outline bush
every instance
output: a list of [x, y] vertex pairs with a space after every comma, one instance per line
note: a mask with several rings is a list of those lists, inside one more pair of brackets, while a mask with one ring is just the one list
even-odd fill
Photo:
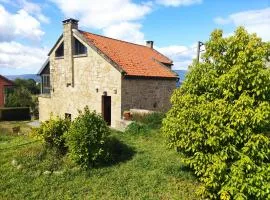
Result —
[[145, 134], [148, 130], [148, 129], [147, 125], [135, 122], [132, 122], [132, 123], [128, 125], [125, 131], [125, 133], [138, 135], [139, 134]]
[[204, 198], [219, 199], [270, 199], [270, 141], [267, 135], [270, 130], [270, 69], [266, 67], [266, 62], [270, 58], [269, 43], [264, 43], [255, 35], [249, 35], [243, 28], [239, 28], [232, 37], [222, 38], [222, 32], [217, 30], [212, 33], [210, 40], [206, 44], [206, 50], [201, 63], [194, 62], [181, 88], [177, 89], [171, 98], [172, 106], [163, 123], [163, 131], [170, 147], [175, 148], [185, 156], [185, 161], [205, 185], [200, 191]]
[[70, 158], [78, 164], [85, 168], [95, 166], [102, 162], [103, 158], [106, 154], [105, 150], [105, 143], [109, 135], [110, 131], [106, 123], [102, 118], [102, 117], [94, 112], [89, 111], [88, 107], [85, 107], [84, 112], [80, 112], [78, 117], [72, 122], [69, 131], [65, 134], [66, 142], [68, 147], [69, 153]]
[[45, 122], [41, 123], [41, 125], [40, 127], [33, 130], [35, 135], [39, 136], [45, 143], [46, 148], [54, 148], [60, 153], [65, 153], [66, 151], [65, 141], [64, 134], [67, 130], [68, 131], [70, 125], [70, 121], [65, 119], [61, 119], [60, 117], [53, 117], [51, 116], [49, 120]]
[[161, 128], [162, 124], [162, 121], [165, 116], [165, 114], [160, 112], [155, 112], [148, 114], [144, 114], [134, 113], [132, 116], [133, 120], [137, 122], [145, 124], [148, 128], [153, 129], [157, 129]]

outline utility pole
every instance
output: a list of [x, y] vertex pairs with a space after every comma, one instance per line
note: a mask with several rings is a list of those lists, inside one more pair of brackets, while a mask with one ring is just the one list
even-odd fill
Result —
[[199, 62], [200, 55], [201, 49], [200, 49], [202, 45], [203, 47], [204, 43], [200, 41], [198, 41], [197, 52], [197, 62]]

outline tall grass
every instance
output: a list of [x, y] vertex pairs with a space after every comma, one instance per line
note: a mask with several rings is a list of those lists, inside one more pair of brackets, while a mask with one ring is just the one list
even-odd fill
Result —
[[154, 113], [144, 114], [135, 113], [132, 115], [132, 119], [136, 122], [143, 124], [147, 126], [147, 128], [152, 129], [157, 129], [161, 128], [162, 125], [162, 121], [165, 116], [165, 114], [160, 112], [152, 112]]

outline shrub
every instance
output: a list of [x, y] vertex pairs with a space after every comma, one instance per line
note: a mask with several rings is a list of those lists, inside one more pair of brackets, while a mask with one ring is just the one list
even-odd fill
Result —
[[65, 135], [67, 145], [69, 150], [69, 154], [70, 158], [78, 164], [85, 168], [95, 166], [99, 164], [102, 160], [106, 153], [104, 150], [105, 148], [105, 143], [109, 135], [110, 131], [106, 123], [100, 115], [96, 114], [96, 112], [92, 112], [91, 113], [87, 106], [82, 113], [80, 110], [79, 116], [72, 122], [69, 130]]
[[41, 125], [39, 128], [33, 129], [35, 135], [39, 136], [40, 137], [44, 140], [45, 144], [46, 147], [51, 148], [56, 148], [57, 151], [61, 153], [65, 153], [66, 149], [64, 136], [63, 136], [65, 132], [69, 129], [70, 123], [70, 121], [65, 119], [61, 119], [60, 117], [53, 117], [51, 116], [49, 120], [45, 122], [41, 123]]
[[232, 37], [222, 38], [222, 32], [217, 30], [213, 32], [210, 39], [206, 44], [206, 50], [201, 63], [194, 62], [186, 79], [182, 86], [175, 91], [171, 99], [172, 107], [163, 122], [162, 130], [166, 137], [169, 146], [175, 148], [185, 156], [184, 162], [189, 165], [204, 184], [200, 191], [204, 198], [219, 199], [270, 199], [270, 193], [270, 141], [266, 134], [270, 132], [270, 69], [266, 67], [266, 62], [270, 58], [269, 43], [264, 43], [255, 35], [249, 35], [243, 28], [239, 28]]
[[148, 131], [148, 127], [144, 124], [139, 123], [135, 122], [132, 122], [132, 123], [128, 125], [125, 131], [125, 133], [138, 135], [139, 134], [144, 134]]

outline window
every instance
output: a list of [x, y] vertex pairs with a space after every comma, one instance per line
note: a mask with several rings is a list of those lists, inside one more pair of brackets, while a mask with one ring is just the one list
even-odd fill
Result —
[[50, 75], [48, 74], [43, 74], [42, 77], [42, 93], [45, 94], [49, 94], [50, 92]]
[[75, 55], [87, 54], [85, 53], [87, 53], [87, 49], [80, 41], [75, 38]]
[[55, 57], [63, 57], [64, 55], [64, 42], [62, 42], [58, 48], [55, 53]]
[[72, 121], [71, 120], [71, 114], [69, 113], [65, 113], [65, 119]]
[[46, 87], [50, 87], [50, 76], [48, 75], [43, 75], [43, 86]]

